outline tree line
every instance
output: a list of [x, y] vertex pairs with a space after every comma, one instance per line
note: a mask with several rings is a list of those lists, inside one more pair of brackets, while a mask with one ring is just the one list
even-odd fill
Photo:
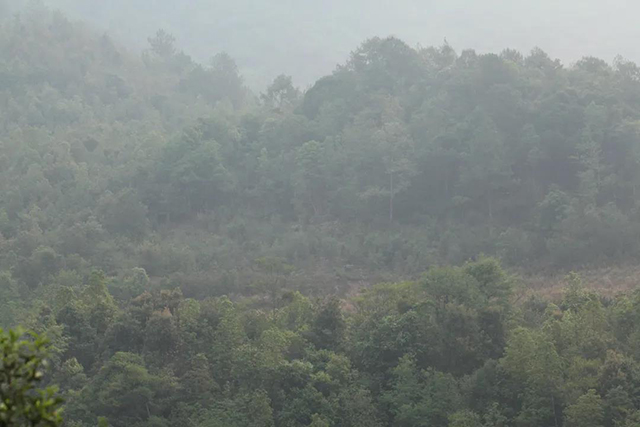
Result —
[[[233, 301], [227, 297], [201, 299], [185, 298], [179, 288], [159, 290], [149, 288], [134, 298], [121, 302], [109, 292], [108, 277], [96, 270], [82, 286], [52, 286], [49, 302], [40, 302], [26, 325], [48, 339], [49, 367], [40, 387], [57, 383], [63, 411], [49, 412], [51, 423], [62, 417], [65, 426], [224, 426], [229, 427], [268, 426], [400, 426], [485, 427], [557, 425], [571, 427], [640, 426], [640, 404], [637, 389], [640, 384], [639, 337], [640, 294], [636, 291], [605, 298], [585, 288], [577, 274], [567, 275], [565, 291], [555, 302], [531, 293], [523, 293], [514, 277], [507, 274], [495, 259], [483, 258], [457, 267], [433, 267], [417, 281], [379, 284], [350, 299], [308, 298], [298, 292], [280, 292], [274, 307], [257, 297]], [[5, 359], [23, 345], [36, 356], [43, 354], [27, 340], [20, 344], [14, 334], [2, 337]], [[58, 404], [48, 397], [48, 409]], [[3, 376], [9, 363], [0, 366]]]
[[[58, 385], [65, 400], [63, 417], [69, 426], [388, 426], [633, 426], [638, 423], [636, 292], [607, 299], [583, 288], [577, 276], [570, 276], [564, 297], [556, 301], [514, 292], [514, 281], [491, 255], [507, 266], [531, 271], [633, 262], [640, 250], [640, 221], [637, 204], [640, 87], [638, 66], [619, 57], [612, 65], [590, 56], [567, 67], [537, 48], [526, 56], [508, 49], [498, 54], [458, 53], [450, 46], [412, 48], [397, 38], [368, 39], [332, 74], [301, 91], [288, 76], [279, 76], [259, 95], [247, 89], [232, 57], [222, 52], [200, 65], [179, 48], [172, 34], [158, 30], [141, 56], [125, 49], [112, 39], [35, 4], [17, 17], [0, 16], [0, 326], [22, 325], [49, 339], [49, 371], [39, 382]], [[15, 334], [2, 336], [3, 360], [27, 348], [32, 366], [39, 366], [43, 341], [21, 343]], [[57, 423], [57, 414], [42, 413], [28, 419]]]
[[639, 87], [637, 66], [619, 57], [613, 64], [587, 57], [568, 68], [536, 49], [526, 56], [508, 49], [499, 54], [456, 53], [450, 46], [413, 48], [394, 38], [366, 40], [336, 71], [302, 92], [288, 76], [280, 76], [259, 96], [247, 90], [231, 56], [218, 52], [208, 64], [198, 64], [178, 48], [172, 34], [159, 30], [140, 57], [60, 13], [34, 7], [14, 19], [3, 19], [0, 42], [2, 94], [0, 179], [0, 270], [10, 271], [14, 279], [31, 290], [65, 269], [88, 273], [93, 266], [115, 276], [138, 266], [152, 276], [208, 289], [215, 294], [246, 291], [259, 258], [279, 257], [303, 273], [317, 289], [322, 283], [394, 277], [412, 278], [432, 265], [464, 262], [480, 253], [498, 256], [508, 265], [531, 269], [567, 269], [590, 265], [632, 262], [637, 257], [640, 227], [637, 212]]

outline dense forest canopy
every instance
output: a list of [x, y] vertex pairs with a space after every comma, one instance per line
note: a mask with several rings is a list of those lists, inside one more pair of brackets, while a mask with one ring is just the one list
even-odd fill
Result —
[[[161, 26], [177, 36], [180, 45], [201, 62], [208, 61], [213, 51], [226, 51], [236, 59], [250, 87], [259, 90], [280, 73], [291, 74], [304, 88], [331, 71], [364, 39], [375, 36], [395, 35], [411, 44], [438, 45], [447, 40], [455, 46], [471, 47], [480, 52], [498, 52], [508, 46], [525, 52], [537, 46], [569, 63], [579, 60], [586, 52], [610, 61], [619, 54], [636, 61], [640, 60], [640, 50], [635, 42], [640, 34], [635, 18], [640, 11], [637, 5], [626, 0], [561, 0], [485, 0], [481, 2], [464, 0], [431, 1], [419, 0], [368, 0], [325, 0], [316, 2], [287, 0], [258, 1], [252, 0], [219, 1], [189, 0], [188, 5], [170, 0], [113, 0], [100, 2], [81, 0], [39, 0], [54, 8], [58, 8], [73, 17], [83, 19], [139, 48], [143, 47], [149, 34]], [[12, 0], [11, 3], [24, 3], [35, 0]]]
[[[640, 69], [620, 56], [610, 63], [587, 56], [569, 67], [540, 49], [481, 54], [471, 50], [456, 51], [450, 44], [414, 48], [396, 37], [372, 38], [359, 45], [336, 70], [302, 91], [289, 75], [280, 75], [260, 91], [250, 90], [233, 56], [220, 51], [204, 64], [191, 58], [167, 29], [152, 33], [142, 54], [123, 48], [115, 39], [32, 2], [19, 14], [0, 17], [0, 327], [22, 325], [48, 338], [48, 370], [37, 378], [43, 387], [59, 384], [65, 425], [113, 427], [483, 426], [630, 427], [640, 425], [639, 293], [602, 296], [586, 288], [578, 275], [570, 274], [560, 298], [544, 298], [526, 289], [506, 270], [564, 272], [588, 265], [634, 265], [640, 252]], [[20, 341], [17, 334], [1, 334], [0, 382], [30, 372], [5, 360], [23, 360], [25, 348], [34, 367], [43, 361], [45, 341]], [[51, 425], [56, 425], [58, 412], [40, 414]], [[9, 411], [0, 403], [0, 426]], [[20, 390], [11, 389], [11, 399], [21, 398]]]

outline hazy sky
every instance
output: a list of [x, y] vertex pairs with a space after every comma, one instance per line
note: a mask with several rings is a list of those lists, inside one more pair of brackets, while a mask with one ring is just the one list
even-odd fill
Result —
[[481, 52], [499, 51], [508, 46], [525, 52], [538, 45], [552, 56], [570, 62], [586, 55], [598, 56], [610, 62], [617, 54], [640, 62], [640, 47], [637, 42], [640, 30], [637, 20], [640, 2], [629, 0], [485, 0], [259, 0], [45, 0], [50, 4], [61, 8], [73, 16], [88, 19], [115, 34], [122, 40], [141, 47], [149, 35], [162, 26], [177, 37], [179, 45], [198, 60], [205, 61], [219, 51], [226, 51], [236, 58], [251, 84], [260, 85], [280, 73], [292, 74], [298, 83], [304, 85], [329, 72], [367, 37], [395, 35], [414, 45], [418, 43], [424, 45], [441, 44], [445, 38], [455, 49], [474, 48]]

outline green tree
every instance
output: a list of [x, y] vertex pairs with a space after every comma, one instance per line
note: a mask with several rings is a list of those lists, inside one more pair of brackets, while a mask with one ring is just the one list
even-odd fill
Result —
[[504, 357], [502, 363], [506, 371], [525, 386], [523, 408], [519, 415], [520, 421], [532, 423], [555, 423], [559, 417], [557, 413], [559, 403], [560, 389], [562, 382], [562, 360], [558, 354], [552, 341], [542, 332], [529, 330], [522, 328], [516, 328], [508, 339]]
[[307, 425], [310, 427], [330, 427], [331, 424], [320, 415], [315, 413], [312, 417], [311, 423]]
[[605, 165], [603, 161], [602, 145], [607, 129], [607, 111], [605, 107], [597, 105], [592, 102], [585, 110], [585, 125], [580, 143], [576, 145], [577, 153], [577, 157], [582, 169], [578, 174], [580, 181], [580, 188], [581, 194], [585, 201], [589, 204], [595, 205], [598, 201], [598, 197], [603, 185], [606, 175]]
[[38, 386], [44, 377], [46, 368], [47, 340], [35, 334], [25, 339], [23, 331], [19, 330], [10, 330], [6, 332], [0, 329], [0, 347], [2, 351], [2, 357], [0, 365], [0, 425], [9, 427], [16, 426], [47, 426], [51, 427], [60, 425], [62, 421], [59, 406], [61, 400], [57, 395], [57, 389], [53, 387], [42, 388]]
[[270, 300], [273, 312], [277, 311], [279, 300], [279, 296], [286, 288], [288, 277], [294, 270], [293, 266], [287, 263], [285, 259], [277, 257], [262, 257], [255, 260], [255, 263], [262, 275], [261, 279], [257, 286], [257, 288], [268, 296]]
[[96, 416], [105, 416], [113, 426], [118, 427], [149, 420], [155, 416], [164, 417], [169, 414], [171, 402], [175, 399], [177, 390], [177, 380], [168, 373], [151, 374], [141, 357], [131, 353], [117, 352], [101, 368], [88, 387], [84, 389], [78, 399], [70, 403], [69, 411], [80, 413], [82, 418], [86, 421], [94, 422]]
[[293, 84], [291, 76], [278, 75], [269, 86], [264, 94], [261, 95], [262, 100], [271, 107], [282, 111], [283, 110], [290, 109], [300, 96], [299, 90], [293, 86]]
[[458, 411], [452, 414], [449, 419], [449, 427], [483, 427], [480, 416], [470, 411], [466, 411]]
[[568, 427], [599, 427], [603, 426], [604, 416], [604, 412], [602, 400], [595, 390], [591, 389], [577, 400], [574, 404], [566, 407], [564, 412], [565, 420], [564, 424]]
[[148, 39], [152, 52], [157, 55], [163, 58], [169, 57], [175, 54], [176, 50], [175, 45], [175, 37], [163, 29], [159, 29], [153, 38]]
[[398, 366], [393, 369], [393, 378], [391, 390], [383, 395], [382, 400], [389, 405], [389, 409], [393, 417], [393, 425], [402, 426], [447, 426], [449, 422], [449, 416], [455, 412], [461, 401], [455, 379], [451, 376], [433, 370], [421, 371], [417, 368], [414, 358], [405, 355], [399, 362]]
[[299, 200], [298, 204], [308, 217], [322, 217], [326, 214], [325, 209], [330, 206], [330, 198], [332, 191], [334, 191], [331, 173], [329, 151], [328, 144], [315, 141], [308, 141], [296, 150], [296, 160], [297, 164], [296, 177], [294, 184], [296, 192], [296, 196]]
[[313, 322], [310, 330], [311, 338], [318, 348], [335, 350], [339, 349], [343, 341], [346, 327], [341, 308], [341, 304], [338, 298], [333, 297], [326, 302], [320, 309]]
[[19, 293], [18, 285], [12, 276], [10, 272], [2, 271], [0, 274], [0, 301], [3, 301], [0, 304], [0, 328], [5, 327], [11, 327], [18, 317], [21, 305], [21, 299]]

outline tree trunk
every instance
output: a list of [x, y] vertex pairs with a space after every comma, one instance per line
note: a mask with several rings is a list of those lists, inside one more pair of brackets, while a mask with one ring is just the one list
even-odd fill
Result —
[[489, 217], [489, 232], [490, 238], [493, 238], [493, 204], [492, 195], [490, 191], [489, 194], [487, 198], [488, 200], [488, 205], [489, 213], [488, 211]]
[[393, 180], [393, 173], [390, 173], [390, 188], [389, 209], [389, 220], [391, 224], [393, 221], [393, 202], [394, 197]]

